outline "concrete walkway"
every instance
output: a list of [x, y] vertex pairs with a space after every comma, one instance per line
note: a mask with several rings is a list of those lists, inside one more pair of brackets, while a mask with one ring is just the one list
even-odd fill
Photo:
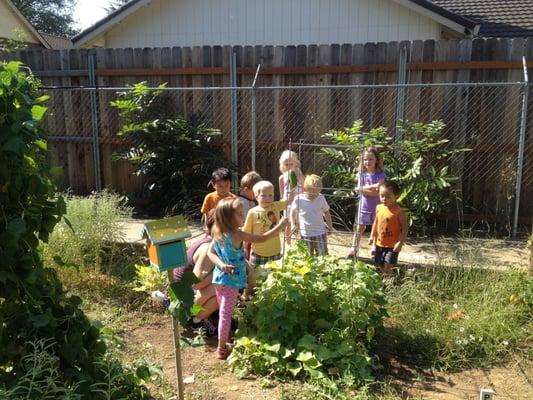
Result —
[[[410, 238], [400, 254], [399, 261], [405, 264], [414, 264], [435, 265], [453, 261], [468, 265], [508, 266], [512, 265], [527, 266], [529, 256], [525, 242], [499, 239], [485, 239], [455, 236], [457, 237], [440, 237], [433, 240], [426, 238]], [[353, 235], [349, 232], [335, 232], [328, 238], [330, 253], [339, 256], [345, 256], [348, 252]], [[145, 240], [141, 239], [143, 224], [152, 220], [132, 219], [124, 220], [123, 231], [123, 238], [125, 242], [143, 244]], [[187, 241], [188, 243], [203, 234], [201, 227], [198, 222], [194, 222], [189, 225], [193, 237]], [[361, 240], [360, 256], [364, 258], [369, 257], [368, 234]]]

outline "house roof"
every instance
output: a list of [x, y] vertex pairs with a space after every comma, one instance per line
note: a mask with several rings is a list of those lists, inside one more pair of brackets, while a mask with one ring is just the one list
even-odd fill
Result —
[[35, 37], [44, 47], [49, 49], [50, 45], [43, 37], [33, 26], [23, 15], [13, 3], [9, 0], [3, 0], [19, 19], [26, 29], [32, 33]]
[[533, 36], [533, 1], [528, 0], [433, 0], [431, 1], [437, 5], [475, 21], [480, 25], [479, 35], [486, 37], [520, 37]]
[[[462, 33], [468, 33], [477, 30], [477, 25], [473, 20], [447, 9], [442, 7], [434, 2], [427, 0], [391, 0], [416, 11], [422, 11], [428, 16], [436, 20], [440, 23]], [[108, 30], [117, 23], [121, 21], [142, 7], [150, 4], [151, 0], [131, 0], [107, 16], [81, 32], [72, 38], [74, 45], [79, 47], [86, 44]]]
[[47, 42], [50, 46], [50, 48], [57, 50], [64, 49], [69, 49], [73, 48], [73, 44], [71, 40], [70, 39], [66, 37], [49, 34], [43, 32], [39, 32], [41, 35]]

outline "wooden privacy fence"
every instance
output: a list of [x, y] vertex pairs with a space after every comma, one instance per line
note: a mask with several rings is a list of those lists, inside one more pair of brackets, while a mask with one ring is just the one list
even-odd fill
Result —
[[[453, 144], [473, 148], [472, 152], [454, 161], [455, 171], [461, 178], [458, 188], [466, 218], [512, 223], [517, 185], [521, 126], [528, 128], [524, 139], [519, 221], [527, 225], [532, 222], [533, 158], [531, 136], [532, 107], [527, 103], [525, 118], [521, 118], [525, 89], [523, 83], [522, 56], [533, 66], [533, 39], [467, 39], [459, 41], [426, 41], [308, 46], [225, 46], [181, 48], [109, 49], [46, 51], [25, 51], [1, 54], [0, 58], [22, 60], [41, 78], [44, 91], [51, 96], [46, 124], [50, 137], [50, 156], [52, 163], [63, 166], [65, 172], [58, 182], [61, 189], [71, 187], [75, 193], [85, 194], [95, 189], [96, 175], [101, 177], [102, 185], [124, 193], [139, 192], [143, 182], [126, 163], [112, 161], [112, 153], [128, 144], [115, 136], [121, 122], [116, 111], [108, 105], [122, 87], [144, 80], [151, 86], [166, 82], [170, 89], [163, 92], [160, 117], [200, 114], [223, 133], [222, 145], [230, 157], [232, 126], [236, 128], [240, 171], [250, 169], [255, 156], [255, 168], [268, 179], [275, 180], [277, 176], [277, 159], [290, 140], [321, 143], [323, 132], [351, 125], [356, 118], [364, 119], [366, 129], [383, 125], [393, 132], [400, 116], [417, 122], [443, 119], [447, 126], [445, 133]], [[321, 173], [323, 159], [307, 149], [302, 156], [305, 171]], [[236, 53], [236, 95], [233, 103], [230, 87], [229, 60], [232, 53]], [[94, 161], [94, 140], [99, 143], [99, 173]], [[255, 89], [250, 88], [258, 63], [261, 67]], [[399, 72], [400, 59], [404, 59], [405, 75]], [[252, 150], [252, 129], [255, 133], [255, 151]], [[233, 110], [238, 118], [231, 125]], [[500, 82], [516, 82], [504, 86]]]

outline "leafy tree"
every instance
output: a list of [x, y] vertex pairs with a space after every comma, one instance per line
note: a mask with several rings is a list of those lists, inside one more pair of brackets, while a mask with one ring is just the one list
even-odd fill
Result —
[[109, 6], [105, 7], [105, 11], [109, 14], [110, 14], [118, 9], [124, 5], [130, 2], [132, 0], [111, 0], [108, 5]]
[[[45, 242], [55, 226], [65, 212], [65, 201], [55, 194], [51, 175], [56, 171], [46, 164], [47, 144], [39, 122], [48, 109], [43, 105], [47, 98], [38, 94], [39, 82], [21, 71], [21, 62], [0, 63], [0, 166], [0, 275], [0, 380], [0, 397], [9, 399], [32, 398], [53, 398], [52, 393], [42, 391], [51, 389], [46, 376], [35, 377], [41, 372], [31, 370], [33, 363], [27, 361], [37, 343], [45, 344], [42, 350], [48, 353], [54, 361], [54, 381], [64, 382], [68, 387], [74, 388], [79, 399], [145, 399], [146, 391], [135, 374], [124, 370], [121, 365], [106, 356], [106, 346], [99, 329], [90, 322], [79, 307], [81, 302], [79, 297], [66, 295], [54, 270], [43, 266], [38, 248], [40, 239]], [[29, 376], [31, 384], [23, 383]]]
[[[330, 131], [324, 135], [335, 144], [348, 146], [342, 149], [330, 148], [323, 148], [321, 152], [329, 158], [325, 176], [331, 181], [332, 187], [343, 188], [352, 188], [356, 183], [360, 156], [365, 148], [374, 147], [378, 149], [384, 161], [385, 171], [390, 179], [395, 180], [403, 190], [399, 200], [401, 205], [407, 208], [410, 222], [415, 230], [423, 231], [429, 217], [445, 210], [452, 197], [450, 188], [457, 179], [450, 171], [451, 155], [469, 150], [447, 145], [449, 141], [441, 136], [445, 126], [442, 121], [434, 121], [426, 124], [403, 121], [399, 127], [402, 139], [397, 142], [389, 135], [386, 128], [381, 127], [372, 129], [367, 132], [363, 132], [363, 121], [358, 120], [349, 128]], [[339, 221], [353, 221], [356, 207], [354, 200], [355, 193], [344, 190], [335, 194], [346, 197], [332, 200], [332, 208], [337, 211]]]
[[12, 33], [12, 38], [0, 38], [0, 51], [4, 51], [7, 52], [12, 51], [23, 50], [27, 48], [26, 37], [25, 33], [21, 30], [15, 29]]
[[37, 0], [12, 0], [14, 4], [36, 29], [38, 31], [55, 35], [71, 37], [77, 33], [77, 29], [74, 28], [74, 21], [72, 17], [72, 11], [77, 0], [49, 0], [45, 1]]
[[118, 110], [125, 123], [117, 135], [129, 135], [136, 144], [130, 148], [116, 154], [116, 158], [132, 162], [137, 168], [137, 174], [147, 177], [145, 187], [149, 194], [148, 212], [172, 214], [179, 213], [191, 214], [198, 213], [199, 205], [207, 192], [207, 183], [210, 179], [213, 170], [222, 166], [229, 166], [220, 149], [213, 145], [213, 139], [220, 135], [219, 131], [209, 127], [208, 122], [200, 115], [194, 114], [187, 120], [180, 116], [176, 117], [172, 115], [173, 106], [171, 97], [163, 92], [164, 84], [156, 90], [150, 89], [144, 83], [134, 84], [130, 91], [121, 93], [116, 101], [110, 103]]

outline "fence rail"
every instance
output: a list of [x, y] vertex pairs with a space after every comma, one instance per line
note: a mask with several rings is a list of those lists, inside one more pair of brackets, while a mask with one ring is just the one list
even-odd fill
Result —
[[[240, 174], [254, 168], [266, 179], [277, 182], [279, 154], [291, 144], [297, 149], [299, 142], [315, 145], [300, 148], [304, 172], [321, 174], [327, 162], [317, 149], [328, 142], [323, 135], [330, 130], [351, 126], [355, 120], [362, 119], [365, 130], [384, 126], [393, 136], [400, 119], [420, 122], [443, 121], [446, 125], [443, 134], [448, 146], [470, 148], [470, 152], [454, 156], [451, 169], [460, 178], [455, 189], [460, 197], [461, 219], [473, 222], [480, 221], [497, 222], [511, 231], [515, 217], [521, 226], [531, 225], [533, 210], [530, 199], [533, 195], [533, 144], [531, 136], [531, 103], [524, 113], [524, 95], [531, 87], [522, 83], [439, 83], [435, 84], [315, 86], [307, 87], [166, 88], [158, 98], [157, 118], [170, 118], [180, 115], [186, 118], [200, 117], [222, 133], [219, 143], [230, 160], [235, 153]], [[63, 166], [65, 173], [59, 182], [61, 188], [71, 187], [75, 193], [88, 193], [95, 189], [96, 175], [94, 163], [93, 124], [91, 117], [91, 96], [95, 97], [102, 186], [126, 193], [140, 191], [143, 181], [127, 163], [111, 161], [116, 150], [134, 143], [129, 140], [115, 136], [122, 124], [118, 111], [109, 105], [125, 88], [93, 88], [63, 89], [46, 89], [51, 98], [50, 111], [44, 122], [50, 135], [52, 163]], [[520, 200], [517, 212], [517, 178], [521, 167]], [[232, 114], [236, 120], [236, 141], [232, 139], [233, 131]], [[460, 217], [448, 214], [447, 219]]]
[[[323, 133], [349, 126], [357, 119], [363, 119], [365, 129], [383, 126], [394, 134], [399, 119], [424, 122], [440, 119], [447, 124], [444, 133], [452, 145], [469, 147], [473, 150], [454, 161], [454, 170], [460, 177], [457, 189], [461, 196], [461, 208], [466, 221], [495, 221], [512, 229], [515, 217], [522, 226], [533, 224], [533, 149], [532, 134], [533, 96], [527, 97], [532, 88], [523, 83], [522, 57], [530, 68], [533, 63], [533, 38], [503, 39], [476, 39], [329, 45], [289, 46], [219, 46], [130, 49], [85, 49], [54, 51], [34, 50], [0, 54], [0, 60], [21, 60], [40, 75], [44, 91], [50, 95], [50, 111], [45, 122], [49, 134], [51, 163], [63, 166], [64, 173], [58, 180], [59, 188], [71, 188], [74, 193], [87, 194], [100, 185], [125, 193], [140, 191], [143, 181], [128, 163], [111, 161], [114, 151], [132, 145], [131, 141], [115, 136], [121, 125], [118, 113], [108, 104], [130, 85], [145, 79], [151, 87], [168, 82], [158, 117], [201, 115], [222, 132], [221, 145], [229, 158], [237, 159], [240, 172], [254, 167], [268, 179], [277, 180], [279, 154], [290, 142], [325, 143]], [[306, 172], [320, 172], [326, 161], [312, 148], [303, 149], [302, 162]], [[234, 75], [230, 75], [230, 60], [234, 57]], [[261, 68], [257, 80], [254, 75], [259, 64]]]

